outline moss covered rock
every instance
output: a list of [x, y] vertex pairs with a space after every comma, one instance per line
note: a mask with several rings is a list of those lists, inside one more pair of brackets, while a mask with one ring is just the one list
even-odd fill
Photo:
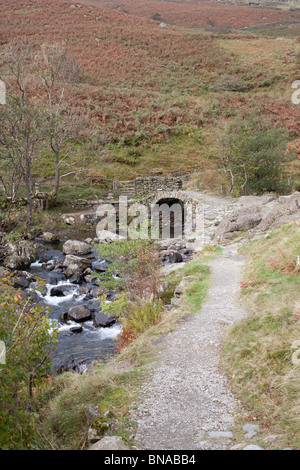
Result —
[[108, 411], [104, 413], [99, 415], [93, 422], [90, 426], [88, 433], [88, 441], [90, 445], [91, 445], [100, 440], [105, 436], [112, 436], [119, 432], [122, 429], [123, 425], [119, 419], [115, 416], [113, 412]]

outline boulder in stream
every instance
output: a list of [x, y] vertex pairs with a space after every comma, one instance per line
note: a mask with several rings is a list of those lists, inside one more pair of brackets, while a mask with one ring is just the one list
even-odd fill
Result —
[[61, 313], [60, 320], [63, 324], [69, 324], [68, 316], [68, 312], [64, 312], [62, 315]]
[[73, 274], [69, 279], [70, 282], [74, 284], [80, 284], [81, 280], [81, 274], [78, 272], [77, 272]]
[[103, 312], [99, 311], [94, 314], [93, 321], [94, 326], [98, 328], [102, 328], [109, 327], [116, 323], [117, 319], [118, 318], [114, 315], [107, 317]]
[[71, 264], [65, 269], [64, 274], [66, 279], [67, 278], [68, 279], [73, 277], [74, 275], [79, 274], [79, 277], [81, 277], [81, 271], [77, 264]]
[[174, 250], [170, 250], [168, 254], [170, 263], [178, 263], [183, 261], [183, 258], [180, 252]]
[[66, 285], [57, 285], [59, 286], [52, 287], [50, 291], [50, 295], [56, 297], [63, 297], [71, 293], [70, 286]]
[[8, 268], [12, 270], [18, 270], [25, 269], [29, 267], [31, 263], [35, 262], [37, 258], [37, 251], [33, 244], [26, 241], [20, 240], [17, 245], [9, 244], [6, 249], [6, 257], [4, 260], [3, 265]]
[[108, 268], [107, 264], [105, 260], [97, 260], [92, 263], [92, 267], [95, 271], [100, 272], [105, 272]]
[[86, 255], [91, 253], [92, 249], [91, 245], [82, 241], [74, 240], [68, 240], [64, 243], [63, 248], [63, 250], [64, 254], [69, 255]]
[[15, 253], [5, 258], [3, 264], [6, 267], [12, 270], [22, 270], [27, 268], [30, 266], [31, 262], [29, 258], [25, 256], [19, 255]]
[[24, 276], [20, 276], [15, 278], [13, 283], [13, 287], [19, 289], [25, 289], [29, 288], [30, 284], [29, 280]]
[[91, 312], [89, 308], [84, 305], [78, 305], [80, 306], [76, 306], [69, 308], [67, 318], [74, 321], [79, 322], [87, 321], [87, 320], [91, 319]]
[[79, 326], [75, 326], [70, 328], [70, 331], [73, 333], [77, 334], [82, 332], [83, 330], [82, 326], [81, 325]]
[[[67, 255], [63, 264], [64, 267], [67, 268], [71, 266], [72, 266], [72, 270], [71, 267], [68, 271], [70, 275], [70, 276], [74, 274], [79, 271], [82, 273], [82, 272], [91, 267], [91, 261], [74, 255]], [[74, 267], [77, 266], [77, 269]]]
[[84, 278], [85, 282], [88, 283], [93, 283], [97, 280], [97, 276], [90, 274], [92, 275], [86, 275]]
[[59, 238], [58, 240], [57, 236], [50, 232], [43, 232], [38, 238], [47, 243], [55, 244], [59, 243]]

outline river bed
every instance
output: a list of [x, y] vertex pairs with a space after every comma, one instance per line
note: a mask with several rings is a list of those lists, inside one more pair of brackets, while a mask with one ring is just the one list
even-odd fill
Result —
[[[85, 305], [94, 312], [100, 311], [99, 301], [96, 298], [86, 299], [86, 294], [80, 294], [80, 287], [89, 285], [84, 281], [79, 284], [71, 282], [65, 278], [63, 273], [47, 270], [47, 266], [51, 264], [56, 260], [64, 260], [65, 256], [62, 250], [63, 242], [70, 238], [75, 239], [75, 236], [69, 237], [66, 235], [59, 244], [45, 244], [46, 254], [49, 259], [46, 263], [39, 260], [31, 264], [27, 271], [37, 279], [42, 279], [46, 284], [40, 290], [36, 283], [31, 284], [30, 289], [35, 290], [36, 301], [49, 310], [49, 317], [54, 326], [57, 326], [59, 330], [58, 344], [52, 358], [53, 370], [60, 371], [71, 369], [75, 370], [79, 372], [83, 370], [86, 364], [96, 361], [106, 362], [114, 355], [117, 343], [116, 340], [121, 331], [121, 325], [116, 323], [109, 327], [96, 327], [92, 319], [80, 323], [68, 320], [68, 323], [62, 320], [62, 315], [66, 313], [70, 308], [79, 305]], [[54, 295], [52, 290], [58, 286], [65, 295]], [[82, 326], [82, 331], [77, 333], [71, 331], [71, 328]], [[94, 251], [89, 255], [99, 259], [98, 252]], [[76, 234], [76, 240], [82, 239], [84, 234]]]

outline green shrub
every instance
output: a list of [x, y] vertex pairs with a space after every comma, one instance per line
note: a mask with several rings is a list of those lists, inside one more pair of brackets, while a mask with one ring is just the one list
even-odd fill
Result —
[[56, 342], [56, 329], [52, 330], [47, 314], [38, 306], [34, 306], [32, 302], [24, 297], [22, 293], [13, 288], [9, 279], [3, 277], [0, 282], [0, 340], [4, 342], [6, 351], [6, 364], [0, 365], [0, 379], [1, 383], [0, 396], [0, 449], [23, 449], [30, 448], [32, 440], [35, 434], [37, 420], [39, 416], [35, 404], [35, 397], [38, 387], [44, 383], [46, 377], [51, 371], [51, 363], [50, 356]]
[[262, 117], [253, 115], [246, 118], [237, 118], [227, 129], [219, 142], [219, 146], [221, 155], [218, 158], [221, 162], [230, 187], [230, 192], [238, 195], [243, 194], [261, 194], [265, 192], [279, 192], [283, 193], [290, 189], [288, 181], [285, 177], [285, 172], [286, 164], [295, 158], [295, 154], [286, 152], [288, 137], [286, 129], [273, 127], [272, 123], [263, 119]]

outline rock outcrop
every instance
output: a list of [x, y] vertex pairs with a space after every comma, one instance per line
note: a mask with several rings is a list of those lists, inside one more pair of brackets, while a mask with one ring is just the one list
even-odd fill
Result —
[[89, 450], [109, 450], [107, 451], [115, 450], [117, 451], [130, 450], [130, 449], [126, 444], [122, 438], [123, 437], [115, 436], [107, 436], [102, 439], [98, 441], [89, 448]]
[[215, 231], [217, 243], [243, 235], [246, 231], [248, 236], [267, 231], [280, 224], [294, 221], [300, 219], [300, 191], [288, 196], [284, 196], [276, 197], [276, 195], [251, 196], [242, 196], [236, 203], [237, 209], [231, 213], [225, 216]]
[[37, 258], [37, 253], [36, 249], [32, 243], [21, 240], [17, 245], [9, 244], [6, 250], [6, 256], [3, 262], [4, 266], [12, 270], [16, 270], [25, 269], [29, 267], [31, 263], [35, 262]]
[[86, 411], [86, 413], [90, 426], [88, 430], [88, 438], [89, 450], [129, 450], [129, 448], [122, 438], [114, 434], [121, 432], [120, 431], [124, 426], [120, 420], [110, 411], [100, 414], [97, 409], [89, 406]]

